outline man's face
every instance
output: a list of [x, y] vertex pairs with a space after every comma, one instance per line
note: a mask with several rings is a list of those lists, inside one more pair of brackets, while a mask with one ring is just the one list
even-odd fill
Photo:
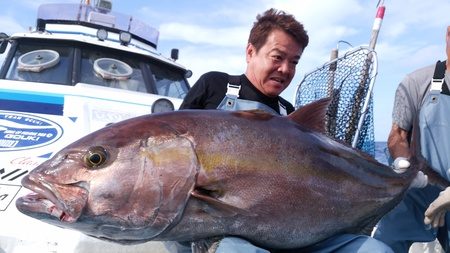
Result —
[[288, 34], [280, 30], [274, 30], [269, 35], [265, 44], [257, 52], [255, 47], [250, 43], [247, 45], [246, 54], [247, 65], [246, 76], [256, 87], [260, 91], [264, 94], [271, 97], [277, 96], [285, 89], [286, 89], [292, 80], [295, 74], [297, 64], [303, 52], [303, 48]]

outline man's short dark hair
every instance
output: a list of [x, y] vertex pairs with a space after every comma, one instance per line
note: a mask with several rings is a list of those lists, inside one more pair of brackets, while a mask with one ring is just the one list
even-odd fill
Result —
[[274, 30], [280, 30], [285, 32], [293, 37], [294, 39], [303, 49], [306, 48], [309, 42], [309, 38], [302, 24], [296, 20], [294, 16], [278, 10], [271, 8], [262, 14], [258, 14], [251, 30], [250, 33], [248, 42], [250, 43], [258, 50], [264, 45], [266, 41], [269, 34]]

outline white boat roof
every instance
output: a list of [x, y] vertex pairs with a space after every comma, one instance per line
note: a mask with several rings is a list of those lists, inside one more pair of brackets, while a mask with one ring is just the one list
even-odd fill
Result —
[[[185, 67], [171, 59], [164, 56], [156, 50], [159, 35], [159, 31], [156, 29], [131, 16], [111, 11], [105, 14], [92, 6], [84, 4], [42, 4], [38, 10], [38, 24], [37, 31], [12, 34], [11, 39], [27, 38], [42, 39], [71, 40], [134, 53], [152, 57], [180, 68], [185, 69]], [[125, 45], [121, 43], [119, 37], [121, 32], [126, 32], [132, 35], [130, 43]], [[97, 31], [102, 28], [108, 32], [107, 39], [102, 41], [97, 38]], [[38, 30], [40, 25], [44, 26], [45, 30]]]
[[107, 13], [102, 12], [92, 6], [84, 4], [42, 4], [38, 10], [38, 19], [44, 20], [48, 23], [52, 22], [57, 23], [62, 23], [67, 22], [85, 24], [99, 25], [122, 31], [128, 32], [142, 40], [152, 44], [156, 47], [158, 42], [159, 32], [158, 30], [133, 17], [133, 16], [111, 11]]

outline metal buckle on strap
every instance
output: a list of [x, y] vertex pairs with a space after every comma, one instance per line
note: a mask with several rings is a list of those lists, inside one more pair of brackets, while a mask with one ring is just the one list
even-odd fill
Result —
[[430, 92], [436, 92], [440, 93], [442, 91], [442, 87], [444, 82], [444, 79], [438, 79], [432, 78], [430, 89]]
[[235, 85], [228, 83], [227, 87], [227, 91], [226, 95], [228, 96], [232, 96], [238, 98], [239, 96], [239, 92], [241, 88], [241, 86], [239, 85]]

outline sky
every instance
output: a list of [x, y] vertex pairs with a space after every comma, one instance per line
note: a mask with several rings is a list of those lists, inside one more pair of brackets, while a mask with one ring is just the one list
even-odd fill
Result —
[[[296, 77], [282, 95], [287, 100], [294, 104], [295, 90], [305, 74], [320, 66], [329, 60], [331, 50], [337, 47], [339, 41], [346, 41], [355, 47], [369, 44], [377, 8], [378, 0], [222, 0], [218, 1], [204, 0], [114, 0], [112, 10], [130, 15], [160, 30], [158, 50], [168, 57], [172, 48], [179, 48], [179, 63], [193, 71], [193, 76], [187, 80], [192, 86], [200, 75], [209, 71], [221, 71], [236, 75], [244, 73], [246, 68], [245, 51], [249, 32], [257, 14], [261, 13], [270, 8], [282, 10], [295, 16], [304, 26], [310, 38], [310, 42], [298, 64]], [[375, 48], [378, 58], [378, 71], [373, 92], [374, 106], [375, 140], [386, 141], [390, 130], [392, 108], [396, 88], [405, 75], [417, 69], [434, 63], [438, 60], [445, 60], [445, 36], [446, 28], [450, 23], [450, 0], [387, 0], [381, 2], [387, 7]], [[16, 0], [12, 1], [0, 0], [0, 31], [9, 34], [25, 31], [34, 26], [38, 7], [42, 3], [66, 2], [79, 3], [81, 0]], [[339, 50], [351, 48], [347, 44], [339, 43]]]

